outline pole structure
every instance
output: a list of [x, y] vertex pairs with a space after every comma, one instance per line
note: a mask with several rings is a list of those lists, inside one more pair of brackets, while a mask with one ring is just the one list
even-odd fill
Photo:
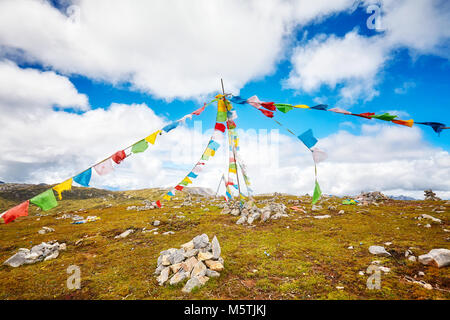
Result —
[[223, 180], [224, 180], [224, 176], [222, 173], [222, 176], [219, 182], [219, 184], [217, 190], [215, 194], [215, 196], [216, 198], [219, 191], [220, 187], [220, 186]]
[[[234, 141], [231, 141], [229, 129], [228, 128], [229, 142], [230, 143], [232, 148], [234, 161], [236, 165], [236, 173], [238, 188], [239, 195], [239, 199], [240, 201], [241, 193], [240, 184], [237, 161], [236, 160], [236, 152], [235, 148]], [[224, 87], [223, 83], [223, 79], [221, 77], [221, 81], [223, 96], [224, 94], [223, 101], [225, 102], [225, 106], [227, 106], [226, 101]], [[227, 113], [227, 120], [228, 118], [228, 112]], [[228, 108], [226, 109], [228, 110]]]

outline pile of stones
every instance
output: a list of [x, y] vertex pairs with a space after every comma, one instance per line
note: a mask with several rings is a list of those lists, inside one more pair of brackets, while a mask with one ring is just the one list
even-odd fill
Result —
[[389, 199], [387, 196], [378, 191], [373, 191], [375, 192], [361, 192], [361, 194], [356, 197], [355, 200], [359, 201], [361, 205], [365, 205], [377, 203], [381, 203]]
[[155, 271], [159, 285], [162, 286], [168, 281], [170, 285], [174, 285], [188, 278], [188, 280], [182, 290], [183, 292], [187, 293], [191, 292], [194, 288], [203, 286], [211, 277], [219, 277], [220, 273], [224, 268], [224, 261], [221, 255], [221, 247], [215, 235], [210, 243], [207, 234], [203, 234], [193, 238], [192, 240], [182, 245], [180, 249], [172, 248], [161, 252], [157, 262], [157, 267]]
[[285, 205], [280, 203], [270, 202], [263, 208], [261, 209], [256, 206], [253, 201], [248, 201], [242, 208], [239, 202], [230, 203], [225, 205], [222, 211], [223, 214], [230, 214], [236, 216], [240, 216], [236, 223], [237, 225], [243, 224], [247, 224], [252, 225], [255, 221], [259, 220], [265, 222], [271, 219], [278, 219], [284, 217], [288, 217], [286, 210], [287, 209]]
[[150, 210], [158, 208], [157, 206], [152, 203], [152, 202], [148, 200], [144, 200], [143, 203], [145, 205], [141, 206], [128, 206], [126, 210], [132, 210], [141, 211]]
[[43, 242], [40, 244], [32, 247], [31, 250], [26, 248], [20, 248], [17, 253], [12, 256], [2, 264], [7, 265], [13, 267], [18, 267], [25, 264], [33, 264], [37, 262], [46, 261], [54, 259], [59, 256], [59, 251], [66, 250], [66, 244], [64, 243], [60, 244], [54, 240], [49, 242]]
[[436, 197], [436, 194], [430, 189], [424, 191], [425, 200], [437, 201], [441, 200], [440, 198]]

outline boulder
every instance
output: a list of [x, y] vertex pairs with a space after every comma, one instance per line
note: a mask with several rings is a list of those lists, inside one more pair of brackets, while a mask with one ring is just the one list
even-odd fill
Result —
[[189, 258], [181, 264], [182, 267], [185, 272], [191, 273], [193, 269], [198, 262], [198, 260], [194, 256]]
[[369, 252], [374, 255], [384, 256], [386, 257], [391, 256], [391, 254], [385, 250], [385, 248], [381, 246], [370, 246], [369, 248]]
[[213, 259], [218, 259], [220, 257], [221, 253], [221, 248], [218, 240], [216, 236], [214, 236], [211, 245], [212, 243], [212, 251]]
[[450, 250], [441, 248], [442, 249], [432, 249], [428, 254], [422, 255], [418, 257], [419, 262], [420, 262], [425, 265], [433, 265], [439, 268], [449, 266], [450, 264]]
[[197, 257], [199, 261], [209, 260], [213, 258], [213, 254], [212, 253], [207, 251], [208, 252], [200, 252]]
[[[198, 261], [196, 265], [194, 267], [191, 273], [191, 277], [202, 276], [206, 274], [206, 269], [207, 269], [205, 265], [202, 261]], [[211, 261], [210, 259], [209, 261]]]
[[212, 260], [206, 260], [205, 262], [209, 269], [213, 270], [211, 271], [215, 271], [219, 272], [222, 271], [224, 267], [222, 263], [218, 261]]
[[170, 285], [174, 285], [180, 282], [189, 277], [189, 274], [183, 270], [181, 269], [179, 272], [175, 273], [175, 274], [170, 280]]
[[209, 239], [207, 235], [205, 234], [201, 234], [203, 235], [196, 236], [193, 240], [194, 248], [197, 249], [203, 248], [209, 245]]
[[198, 277], [191, 277], [186, 283], [182, 290], [182, 292], [186, 293], [190, 293], [193, 289], [201, 286], [201, 283]]
[[161, 270], [160, 274], [157, 278], [157, 280], [160, 286], [164, 285], [164, 283], [168, 280], [169, 272], [170, 274], [170, 269], [169, 267], [165, 267], [165, 268]]

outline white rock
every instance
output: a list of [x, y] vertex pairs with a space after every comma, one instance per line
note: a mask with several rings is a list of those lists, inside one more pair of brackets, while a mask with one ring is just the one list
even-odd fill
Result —
[[384, 247], [380, 246], [370, 246], [369, 249], [369, 251], [371, 254], [383, 256], [387, 257], [391, 255], [390, 253], [386, 251]]
[[130, 235], [130, 234], [134, 232], [134, 230], [132, 229], [130, 229], [125, 231], [119, 235], [115, 237], [116, 238], [114, 239], [125, 238]]
[[211, 241], [212, 247], [212, 252], [213, 256], [212, 258], [214, 259], [218, 259], [220, 257], [221, 253], [221, 248], [218, 240], [216, 236], [214, 236], [212, 242]]
[[430, 215], [424, 214], [422, 214], [421, 217], [425, 219], [429, 219], [433, 221], [434, 222], [438, 223], [442, 223], [442, 220], [441, 220]]
[[438, 268], [445, 267], [450, 265], [450, 250], [441, 248], [442, 249], [432, 249], [428, 254], [422, 255], [418, 257], [419, 262], [420, 262], [425, 265], [434, 265], [438, 267]]
[[315, 219], [324, 219], [331, 218], [331, 216], [329, 215], [321, 215], [319, 216], [314, 216]]

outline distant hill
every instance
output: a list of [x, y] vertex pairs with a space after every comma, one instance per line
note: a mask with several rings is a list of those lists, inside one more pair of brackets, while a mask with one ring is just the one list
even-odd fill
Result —
[[388, 197], [394, 200], [403, 200], [407, 201], [414, 200], [418, 200], [412, 197], [401, 195], [398, 196], [390, 196]]

